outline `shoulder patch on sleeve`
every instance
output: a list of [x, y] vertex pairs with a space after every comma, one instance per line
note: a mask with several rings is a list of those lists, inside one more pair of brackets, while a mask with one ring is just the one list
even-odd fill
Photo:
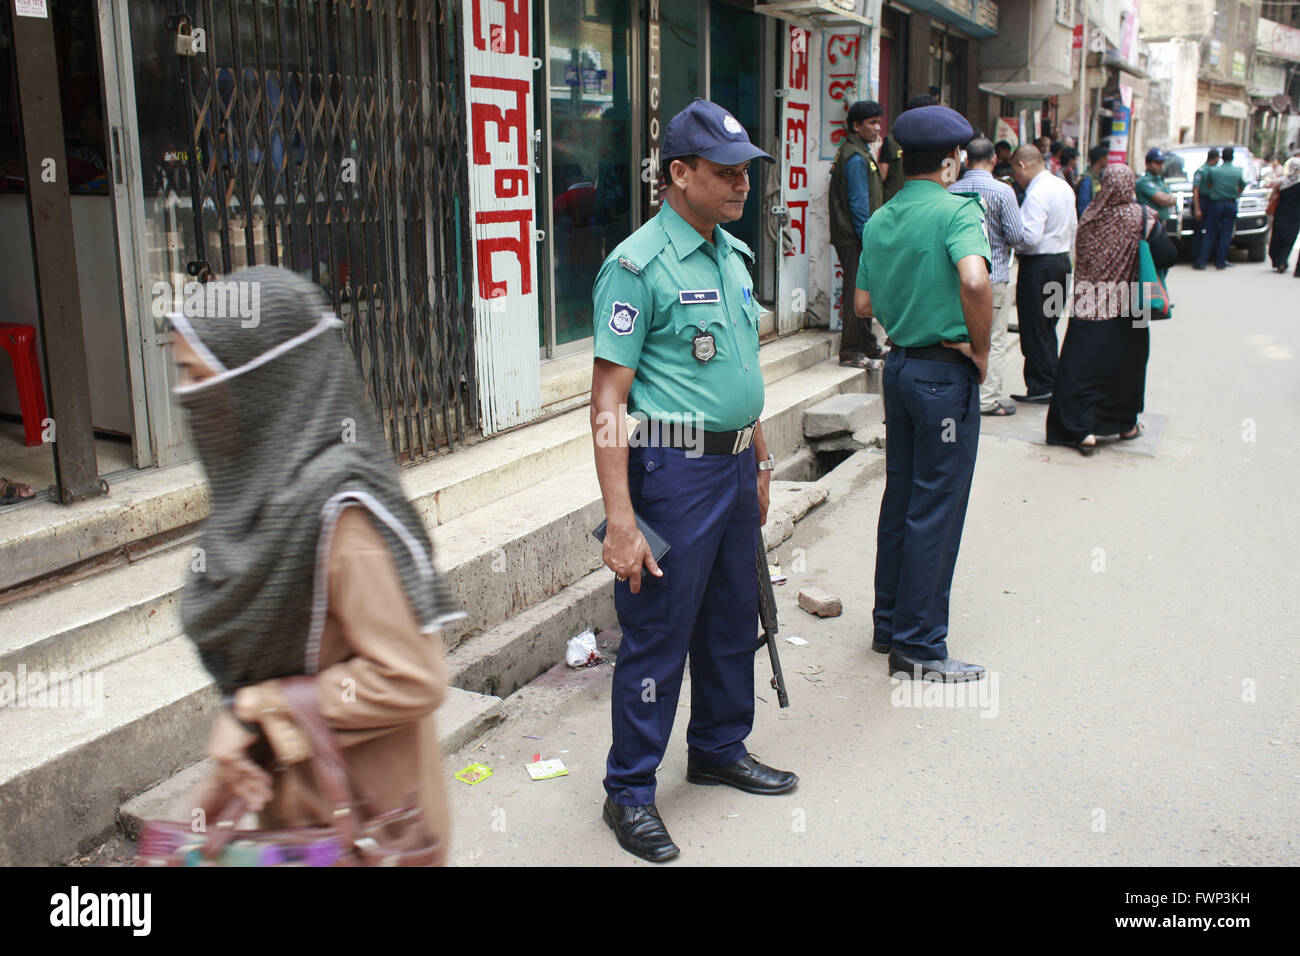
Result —
[[609, 321], [609, 328], [617, 335], [629, 335], [634, 331], [636, 320], [639, 314], [639, 310], [630, 304], [622, 302], [614, 301], [611, 308], [611, 315]]

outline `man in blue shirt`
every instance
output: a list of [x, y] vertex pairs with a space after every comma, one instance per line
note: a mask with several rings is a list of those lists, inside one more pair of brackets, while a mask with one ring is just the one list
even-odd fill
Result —
[[992, 176], [995, 160], [995, 145], [986, 137], [977, 137], [966, 144], [967, 170], [960, 180], [947, 186], [950, 193], [979, 197], [983, 208], [986, 231], [992, 254], [990, 280], [992, 287], [993, 309], [987, 377], [980, 387], [980, 410], [982, 415], [1003, 416], [1015, 414], [1016, 405], [1002, 400], [1003, 375], [1008, 324], [1012, 298], [1009, 285], [1009, 262], [1012, 248], [1024, 240], [1023, 222], [1013, 189]]
[[879, 140], [882, 111], [878, 103], [871, 101], [857, 101], [850, 107], [845, 121], [846, 135], [840, 146], [831, 169], [829, 195], [831, 241], [839, 256], [845, 279], [841, 302], [842, 333], [839, 364], [858, 368], [881, 367], [885, 352], [878, 343], [870, 320], [862, 321], [854, 314], [851, 291], [853, 278], [857, 273], [863, 228], [870, 216], [883, 202], [884, 173], [873, 154], [872, 144]]

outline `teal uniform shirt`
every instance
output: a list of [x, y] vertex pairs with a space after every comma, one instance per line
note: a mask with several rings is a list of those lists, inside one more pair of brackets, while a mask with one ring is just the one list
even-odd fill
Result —
[[1157, 176], [1148, 170], [1136, 182], [1135, 190], [1138, 203], [1153, 209], [1160, 218], [1167, 221], [1175, 219], [1177, 214], [1177, 205], [1165, 207], [1156, 205], [1153, 198], [1156, 193], [1171, 193], [1164, 176]]
[[874, 212], [863, 231], [863, 251], [860, 259], [856, 286], [871, 293], [872, 311], [897, 346], [916, 349], [946, 341], [970, 341], [960, 300], [960, 282], [955, 263], [969, 255], [978, 255], [991, 265], [991, 252], [980, 199], [949, 193], [943, 185], [932, 181], [912, 179], [878, 211]]
[[710, 244], [665, 201], [657, 215], [617, 246], [603, 263], [594, 288], [594, 356], [636, 371], [629, 398], [629, 410], [659, 421], [684, 421], [712, 431], [736, 431], [757, 421], [764, 405], [764, 385], [758, 357], [760, 308], [753, 296], [753, 284], [745, 260], [754, 258], [748, 246], [717, 226]]
[[1208, 170], [1203, 178], [1201, 186], [1201, 200], [1220, 201], [1236, 201], [1244, 187], [1244, 181], [1241, 170], [1231, 163], [1222, 163]]
[[1216, 167], [1207, 163], [1198, 168], [1194, 174], [1193, 179], [1193, 187], [1204, 189], [1205, 185], [1204, 177], [1207, 171]]

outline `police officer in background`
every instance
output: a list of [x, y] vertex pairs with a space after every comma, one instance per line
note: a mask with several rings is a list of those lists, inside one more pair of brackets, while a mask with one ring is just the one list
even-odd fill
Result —
[[990, 279], [991, 253], [980, 201], [947, 192], [961, 163], [961, 146], [975, 135], [970, 123], [955, 110], [937, 105], [908, 110], [893, 124], [907, 178], [904, 188], [871, 217], [864, 230], [855, 301], [858, 315], [879, 320], [895, 345], [886, 359], [883, 381], [886, 424], [887, 481], [881, 504], [877, 537], [873, 650], [889, 654], [890, 671], [899, 676], [957, 681], [980, 679], [984, 668], [949, 657], [947, 645], [950, 588], [973, 474], [979, 433], [979, 387], [986, 377], [993, 307]]
[[1202, 189], [1205, 184], [1207, 171], [1217, 166], [1220, 156], [1219, 150], [1215, 148], [1210, 148], [1207, 153], [1206, 161], [1195, 171], [1192, 182], [1193, 186], [1192, 194], [1193, 216], [1195, 224], [1191, 248], [1191, 256], [1194, 262], [1198, 259], [1204, 232], [1202, 201]]
[[1177, 236], [1178, 200], [1169, 187], [1164, 174], [1166, 155], [1158, 148], [1151, 148], [1146, 155], [1146, 172], [1136, 181], [1135, 190], [1138, 203], [1153, 209], [1170, 236]]
[[[616, 574], [615, 603], [623, 637], [612, 685], [612, 745], [608, 756], [603, 816], [624, 849], [654, 863], [679, 855], [655, 806], [656, 773], [671, 735], [687, 653], [692, 675], [687, 780], [702, 785], [726, 784], [754, 794], [785, 794], [797, 785], [797, 775], [762, 765], [746, 752], [754, 714], [754, 662], [758, 626], [756, 561], [773, 465], [758, 421], [765, 397], [758, 351], [759, 312], [748, 267], [753, 251], [718, 225], [740, 219], [750, 187], [748, 168], [753, 159], [773, 159], [750, 142], [741, 124], [719, 105], [697, 99], [669, 122], [660, 155], [668, 176], [665, 199], [657, 215], [611, 251], [596, 280], [592, 414], [596, 464], [608, 525], [602, 560]], [[638, 520], [670, 545], [659, 566]], [[644, 421], [628, 440], [625, 406]]]

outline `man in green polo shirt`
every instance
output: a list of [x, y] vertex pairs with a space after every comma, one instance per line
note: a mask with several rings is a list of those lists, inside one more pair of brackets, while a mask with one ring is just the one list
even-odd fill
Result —
[[[749, 192], [749, 161], [773, 158], [753, 145], [738, 121], [715, 103], [697, 99], [668, 123], [661, 152], [668, 176], [664, 202], [655, 216], [613, 250], [601, 268], [594, 290], [594, 356], [591, 411], [596, 463], [607, 520], [602, 560], [617, 575], [613, 596], [623, 636], [611, 691], [613, 733], [604, 785], [608, 796], [602, 814], [624, 850], [656, 863], [679, 855], [655, 806], [656, 775], [671, 734], [687, 654], [692, 674], [687, 781], [704, 785], [725, 784], [755, 795], [784, 794], [797, 785], [797, 775], [765, 766], [749, 755], [746, 744], [754, 716], [754, 659], [758, 629], [757, 557], [773, 465], [758, 421], [765, 399], [758, 347], [760, 313], [747, 265], [753, 252], [718, 225], [740, 219]], [[658, 535], [669, 545], [658, 564], [646, 539]], [[634, 434], [627, 435], [627, 408], [643, 421]]]
[[907, 180], [900, 192], [871, 217], [864, 229], [855, 303], [859, 316], [878, 318], [894, 344], [886, 360], [883, 381], [886, 427], [887, 481], [881, 504], [877, 536], [873, 650], [890, 655], [890, 670], [895, 676], [958, 681], [980, 679], [985, 669], [949, 657], [947, 647], [949, 593], [971, 484], [979, 434], [979, 385], [986, 376], [992, 318], [991, 252], [980, 200], [947, 192], [961, 161], [960, 145], [974, 138], [974, 130], [962, 115], [937, 104], [905, 111], [894, 124]]
[[1218, 164], [1220, 155], [1218, 148], [1212, 148], [1208, 151], [1205, 163], [1195, 171], [1192, 181], [1192, 198], [1194, 225], [1192, 244], [1192, 257], [1194, 262], [1199, 260], [1200, 250], [1204, 235], [1204, 213], [1202, 202], [1204, 198], [1202, 190], [1205, 185], [1205, 177], [1207, 172]]
[[1219, 270], [1232, 267], [1227, 258], [1235, 229], [1237, 214], [1237, 199], [1245, 185], [1241, 170], [1233, 164], [1234, 153], [1233, 146], [1223, 148], [1221, 164], [1205, 171], [1200, 188], [1204, 233], [1199, 254], [1194, 269], [1203, 270], [1212, 254]]

